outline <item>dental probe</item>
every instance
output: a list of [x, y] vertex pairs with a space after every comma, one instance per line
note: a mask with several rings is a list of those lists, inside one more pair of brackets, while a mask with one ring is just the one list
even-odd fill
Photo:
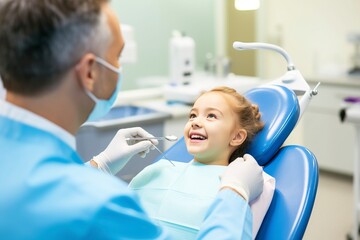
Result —
[[174, 141], [178, 140], [177, 136], [171, 135], [167, 135], [169, 136], [157, 137], [148, 137], [138, 138], [134, 137], [132, 138], [128, 138], [124, 139], [127, 141], [132, 140], [152, 140], [150, 139], [163, 140]]
[[153, 145], [156, 150], [161, 154], [163, 154], [163, 157], [167, 160], [174, 166], [176, 165], [166, 156], [167, 155], [163, 153], [159, 148], [154, 145]]
[[[176, 141], [178, 139], [177, 136], [173, 135], [167, 135], [169, 136], [157, 137], [149, 137], [137, 138], [135, 137], [131, 138], [127, 138], [125, 139], [126, 141], [135, 140], [135, 141], [148, 140], [152, 139], [161, 140]], [[167, 160], [174, 166], [175, 166], [175, 164], [157, 147], [153, 144], [153, 147], [161, 154], [163, 154], [163, 157]]]

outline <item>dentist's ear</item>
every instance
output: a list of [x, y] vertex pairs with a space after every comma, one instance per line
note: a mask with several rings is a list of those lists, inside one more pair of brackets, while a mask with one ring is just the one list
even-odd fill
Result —
[[245, 140], [247, 136], [247, 131], [244, 129], [238, 129], [235, 133], [235, 134], [233, 138], [230, 142], [230, 145], [233, 146], [240, 146]]
[[92, 92], [93, 90], [96, 79], [96, 72], [94, 67], [95, 65], [95, 60], [96, 56], [93, 54], [89, 53], [84, 55], [76, 65], [75, 68], [75, 73], [80, 85], [84, 88]]

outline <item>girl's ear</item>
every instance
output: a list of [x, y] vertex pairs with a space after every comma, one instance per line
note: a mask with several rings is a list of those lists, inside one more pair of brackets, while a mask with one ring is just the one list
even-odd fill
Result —
[[236, 147], [241, 145], [245, 140], [247, 136], [247, 131], [245, 129], [241, 129], [239, 128], [235, 133], [234, 137], [233, 138], [230, 142], [231, 147], [232, 146], [235, 146]]

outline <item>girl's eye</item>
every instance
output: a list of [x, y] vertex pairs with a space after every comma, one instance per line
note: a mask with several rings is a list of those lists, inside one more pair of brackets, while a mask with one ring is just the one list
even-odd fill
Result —
[[216, 119], [217, 118], [215, 114], [210, 113], [209, 115], [208, 113], [208, 118], [215, 118]]
[[196, 117], [197, 116], [193, 113], [192, 112], [189, 116], [189, 119], [192, 119]]

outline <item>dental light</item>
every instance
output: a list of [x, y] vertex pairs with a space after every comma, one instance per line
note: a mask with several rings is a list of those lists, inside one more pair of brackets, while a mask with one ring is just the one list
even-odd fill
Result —
[[232, 47], [237, 50], [249, 50], [262, 49], [271, 50], [276, 52], [282, 55], [285, 59], [287, 63], [287, 72], [283, 76], [278, 79], [269, 83], [271, 84], [284, 86], [294, 91], [297, 96], [302, 98], [299, 100], [300, 110], [300, 118], [303, 114], [306, 108], [310, 102], [313, 96], [317, 95], [318, 92], [317, 89], [320, 84], [319, 82], [314, 89], [310, 89], [310, 87], [303, 77], [301, 73], [296, 69], [289, 55], [285, 50], [278, 46], [272, 44], [262, 43], [252, 42], [254, 43], [234, 42]]
[[260, 0], [236, 0], [235, 3], [235, 8], [238, 10], [255, 10], [259, 8], [260, 4]]

